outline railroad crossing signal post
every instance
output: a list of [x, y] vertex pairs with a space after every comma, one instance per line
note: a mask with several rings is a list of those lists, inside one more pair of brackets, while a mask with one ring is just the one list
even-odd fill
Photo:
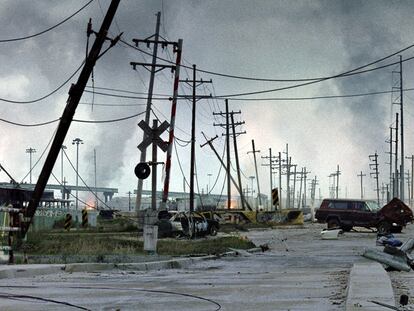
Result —
[[142, 152], [152, 143], [152, 162], [148, 163], [152, 166], [152, 203], [151, 208], [152, 212], [148, 216], [144, 218], [144, 250], [152, 254], [156, 252], [158, 230], [158, 226], [154, 224], [156, 217], [150, 217], [155, 216], [157, 208], [156, 203], [156, 194], [157, 172], [157, 165], [162, 163], [157, 162], [157, 147], [161, 147], [162, 151], [166, 152], [168, 148], [168, 143], [162, 140], [159, 136], [169, 127], [169, 123], [165, 121], [158, 127], [158, 122], [155, 118], [153, 121], [153, 126], [152, 128], [143, 120], [137, 125], [145, 131], [144, 140], [138, 145], [138, 149]]

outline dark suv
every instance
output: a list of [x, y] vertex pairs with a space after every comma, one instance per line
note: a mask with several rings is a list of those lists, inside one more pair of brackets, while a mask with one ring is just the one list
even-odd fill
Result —
[[320, 207], [316, 212], [315, 217], [320, 223], [327, 223], [328, 228], [332, 228], [337, 227], [341, 228], [345, 231], [349, 231], [355, 226], [370, 228], [377, 228], [379, 233], [400, 232], [405, 225], [413, 220], [413, 214], [410, 208], [397, 198], [395, 198], [383, 207], [381, 209], [375, 201], [367, 200], [333, 199], [324, 199]]

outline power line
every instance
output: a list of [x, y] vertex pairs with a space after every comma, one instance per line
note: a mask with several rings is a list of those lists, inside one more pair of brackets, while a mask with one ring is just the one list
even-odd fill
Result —
[[[293, 86], [289, 86], [286, 88], [290, 88], [304, 86], [310, 84], [316, 83], [335, 78], [350, 76], [368, 72], [371, 71], [380, 69], [397, 64], [398, 62], [389, 64], [371, 69], [360, 71], [360, 70], [378, 63], [401, 53], [414, 47], [414, 43], [393, 53], [381, 58], [371, 62], [346, 71], [341, 73], [329, 76], [321, 77], [310, 78], [294, 79], [272, 79], [252, 77], [247, 77], [227, 74], [211, 71], [200, 69], [196, 69], [196, 71], [208, 74], [230, 78], [247, 80], [267, 82], [309, 82], [307, 83], [303, 83]], [[136, 47], [121, 39], [120, 41], [130, 47], [145, 54], [150, 55], [151, 54], [137, 47]], [[166, 59], [160, 57], [156, 57], [160, 60], [170, 63], [173, 63]], [[182, 65], [182, 67], [188, 69], [193, 69], [190, 66]]]
[[[248, 101], [289, 101], [312, 100], [326, 99], [347, 98], [358, 97], [379, 95], [386, 94], [390, 94], [394, 91], [390, 90], [385, 91], [377, 91], [365, 93], [361, 93], [338, 95], [325, 95], [309, 97], [282, 97], [260, 98], [234, 98], [231, 100]], [[99, 93], [95, 92], [95, 94], [106, 96], [123, 98], [128, 99], [147, 99], [147, 97], [129, 96], [107, 93]], [[129, 91], [123, 90], [105, 88], [108, 90], [119, 92], [124, 92], [140, 94], [138, 92]], [[225, 98], [225, 95], [214, 95], [207, 99], [221, 99]], [[163, 98], [162, 97], [158, 98], [152, 98], [159, 100], [167, 100], [167, 97]], [[414, 88], [407, 88], [403, 91], [414, 91]], [[186, 99], [187, 95], [182, 95], [178, 99]], [[111, 106], [115, 106], [110, 104], [100, 104], [102, 105]], [[158, 94], [161, 96], [169, 96], [164, 94]], [[92, 91], [84, 91], [90, 93]], [[139, 105], [138, 103], [133, 105]]]
[[22, 179], [20, 183], [24, 183], [23, 182], [29, 175], [37, 165], [40, 161], [46, 152], [48, 148], [52, 142], [53, 139], [57, 131], [57, 127], [51, 136], [51, 137], [48, 143], [43, 150], [40, 156], [34, 164], [29, 171]]
[[[144, 112], [140, 112], [140, 113], [129, 116], [116, 119], [104, 120], [89, 120], [73, 119], [73, 122], [84, 123], [94, 123], [92, 124], [109, 123], [118, 122], [134, 118], [145, 113], [145, 110]], [[40, 123], [28, 124], [19, 123], [0, 118], [0, 121], [14, 125], [18, 126], [27, 127], [33, 127], [42, 126], [53, 123], [58, 121], [62, 118], [55, 119], [50, 121]]]
[[15, 104], [28, 104], [38, 102], [43, 100], [47, 98], [52, 95], [58, 91], [72, 79], [76, 74], [83, 66], [84, 64], [84, 60], [79, 67], [78, 67], [74, 73], [70, 75], [70, 77], [66, 79], [63, 83], [54, 90], [51, 92], [39, 98], [31, 100], [23, 101], [19, 101], [6, 99], [4, 98], [0, 98], [0, 101], [2, 101]]
[[91, 0], [88, 2], [78, 10], [60, 22], [44, 30], [34, 34], [21, 37], [6, 39], [0, 39], [0, 43], [12, 42], [24, 40], [32, 38], [41, 35], [50, 31], [65, 23], [65, 22], [69, 20], [75, 16], [83, 10], [95, 0]]
[[85, 120], [73, 119], [74, 122], [85, 123], [91, 123], [96, 124], [105, 123], [109, 123], [118, 122], [130, 119], [141, 115], [145, 113], [145, 110], [144, 112], [140, 112], [140, 113], [125, 117], [116, 119], [106, 120]]

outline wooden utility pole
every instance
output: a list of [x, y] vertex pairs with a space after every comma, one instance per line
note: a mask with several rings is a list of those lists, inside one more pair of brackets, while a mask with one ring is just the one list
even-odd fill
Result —
[[[238, 178], [239, 188], [242, 189], [241, 175], [240, 171], [240, 167], [238, 154], [237, 143], [237, 139], [236, 135], [243, 134], [247, 133], [245, 131], [237, 133], [236, 134], [235, 126], [238, 125], [244, 124], [244, 121], [235, 123], [234, 118], [234, 112], [232, 112], [231, 115], [231, 120], [233, 140], [235, 156], [236, 164], [236, 169]], [[245, 210], [245, 199], [242, 192], [241, 194], [240, 192], [241, 197], [242, 209]]]
[[259, 203], [260, 207], [262, 204], [260, 188], [259, 178], [257, 166], [256, 153], [260, 153], [260, 150], [255, 150], [255, 144], [253, 138], [252, 141], [252, 151], [247, 152], [247, 154], [252, 153], [253, 153], [255, 169], [257, 185], [258, 193]]
[[[162, 204], [165, 209], [168, 198], [171, 170], [171, 160], [174, 140], [175, 120], [177, 103], [178, 93], [179, 80], [181, 61], [182, 50], [183, 40], [179, 39], [177, 43], [173, 43], [174, 47], [174, 50], [177, 54], [176, 58], [175, 71], [172, 102], [171, 111], [170, 125], [169, 138], [169, 144], [166, 156], [165, 172], [164, 187], [163, 191]], [[165, 40], [163, 43], [166, 44]]]
[[230, 209], [231, 205], [231, 174], [230, 165], [231, 167], [230, 158], [230, 125], [229, 114], [230, 116], [229, 110], [228, 101], [229, 100], [225, 99], [225, 104], [226, 110], [224, 114], [223, 112], [217, 113], [213, 112], [213, 115], [218, 115], [222, 116], [224, 115], [226, 119], [226, 123], [224, 124], [219, 124], [213, 123], [213, 126], [218, 126], [225, 127], [226, 132], [227, 133], [222, 135], [226, 136], [226, 155], [227, 163], [226, 167], [227, 179], [227, 208]]
[[411, 157], [407, 157], [405, 158], [411, 160], [411, 181], [410, 183], [411, 185], [409, 198], [410, 202], [411, 205], [413, 202], [413, 194], [414, 174], [414, 155], [409, 156]]
[[405, 199], [405, 195], [404, 191], [405, 187], [404, 178], [405, 180], [404, 174], [405, 176], [404, 165], [405, 160], [404, 153], [404, 131], [403, 120], [404, 122], [403, 113], [403, 82], [403, 72], [402, 61], [402, 57], [400, 54], [399, 58], [400, 72], [400, 100], [401, 126], [401, 157], [400, 176], [401, 174], [400, 186], [401, 190], [400, 191], [400, 198], [403, 202]]
[[300, 186], [298, 202], [298, 209], [300, 209], [302, 202], [302, 186], [304, 174], [304, 169], [302, 166], [300, 176]]
[[293, 209], [295, 206], [295, 202], [296, 186], [296, 177], [297, 171], [296, 173], [297, 167], [296, 163], [295, 165], [292, 165], [294, 168], [293, 176], [294, 174], [293, 181], [293, 189], [292, 204]]
[[376, 152], [375, 153], [374, 155], [369, 155], [369, 158], [372, 163], [369, 164], [370, 168], [374, 171], [370, 173], [371, 177], [373, 176], [374, 179], [376, 179], [376, 185], [377, 199], [378, 205], [380, 205], [379, 190], [379, 181], [378, 174], [379, 176], [378, 167], [378, 156]]
[[[30, 220], [22, 225], [22, 236], [24, 237], [32, 221], [41, 197], [48, 181], [63, 143], [68, 131], [77, 107], [86, 85], [97, 60], [101, 56], [100, 52], [103, 45], [106, 40], [109, 29], [119, 4], [120, 0], [112, 0], [95, 40], [93, 45], [85, 60], [85, 64], [76, 83], [72, 85], [69, 91], [69, 97], [60, 121], [53, 141], [41, 172], [30, 200], [24, 216]], [[120, 37], [120, 35], [111, 41], [110, 47], [116, 44]]]
[[286, 208], [290, 208], [290, 161], [288, 148], [288, 144], [286, 144], [286, 152], [284, 152], [286, 155], [286, 194]]
[[395, 197], [400, 198], [399, 193], [399, 186], [398, 167], [398, 140], [399, 119], [399, 115], [400, 114], [396, 113], [396, 117], [395, 138], [395, 160], [394, 187], [395, 188], [394, 195]]
[[390, 136], [389, 140], [387, 140], [384, 142], [389, 143], [389, 152], [385, 152], [388, 154], [389, 154], [389, 163], [385, 163], [388, 164], [389, 164], [389, 183], [390, 185], [389, 192], [387, 192], [387, 200], [389, 201], [392, 199], [390, 198], [394, 196], [394, 193], [390, 194], [391, 191], [393, 191], [393, 180], [392, 176], [393, 170], [392, 171], [393, 161], [392, 163], [393, 157], [393, 141], [394, 143], [393, 136], [393, 129], [395, 129], [391, 126], [389, 127], [390, 131]]
[[[202, 148], [206, 145], [208, 144], [215, 154], [222, 166], [226, 169], [225, 163], [223, 161], [218, 153], [214, 147], [212, 143], [218, 137], [217, 135], [213, 138], [209, 140], [207, 139], [206, 135], [202, 132], [203, 135], [207, 142], [199, 146]], [[240, 188], [239, 187], [237, 183], [234, 179], [235, 178], [231, 177], [231, 180], [236, 189], [239, 193], [240, 194], [242, 193], [242, 189]], [[246, 201], [245, 203], [247, 207], [251, 212], [252, 210], [252, 209], [248, 202]]]
[[[269, 164], [262, 164], [262, 166], [269, 166], [270, 187], [270, 198], [272, 198], [273, 182], [273, 176], [274, 162], [278, 162], [275, 160], [279, 158], [272, 156], [272, 150], [273, 149], [269, 148], [269, 156], [261, 156], [262, 159], [269, 160]], [[279, 187], [278, 191], [279, 199], [280, 197], [280, 189]], [[279, 205], [280, 203], [280, 198], [279, 200]], [[272, 204], [271, 205], [272, 207]]]
[[[142, 66], [150, 71], [150, 77], [145, 118], [145, 122], [149, 124], [154, 86], [155, 74], [162, 69], [169, 68], [173, 71], [175, 71], [174, 84], [171, 113], [169, 140], [169, 145], [166, 156], [165, 175], [162, 202], [163, 207], [166, 207], [166, 203], [168, 199], [171, 165], [171, 158], [173, 145], [175, 124], [175, 115], [177, 102], [180, 66], [181, 62], [182, 44], [181, 38], [178, 42], [173, 42], [159, 39], [160, 35], [159, 36], [161, 12], [158, 12], [155, 34], [145, 39], [133, 39], [133, 41], [137, 47], [142, 43], [146, 44], [147, 46], [154, 45], [152, 59], [152, 63], [132, 62], [130, 63], [135, 70], [137, 66]], [[176, 65], [164, 64], [157, 64], [158, 45], [160, 45], [164, 48], [170, 45], [173, 46], [173, 51], [177, 52]], [[136, 210], [140, 209], [142, 196], [143, 179], [139, 179], [137, 187]], [[140, 155], [140, 163], [144, 163], [146, 160], [146, 149]], [[143, 139], [146, 138], [144, 133]]]
[[279, 152], [278, 155], [279, 172], [279, 209], [281, 210], [283, 205], [282, 200], [282, 177], [281, 179], [282, 173], [282, 163], [281, 152]]
[[[157, 54], [158, 48], [159, 34], [160, 24], [161, 12], [158, 12], [157, 15], [156, 30], [154, 35], [149, 38], [154, 37], [155, 44], [153, 49], [152, 62], [150, 68], [150, 77], [148, 91], [146, 110], [145, 119], [145, 124], [149, 124], [150, 120], [151, 108], [153, 91], [156, 68]], [[136, 204], [136, 212], [141, 208], [141, 204], [143, 183], [143, 179], [138, 179], [137, 189]], [[140, 158], [140, 163], [146, 162], [146, 149], [141, 151]], [[146, 137], [144, 132], [143, 141]], [[138, 45], [139, 40], [135, 39], [137, 40], [136, 44]], [[135, 68], [134, 64], [131, 63]]]
[[357, 174], [357, 177], [360, 177], [360, 185], [361, 199], [363, 199], [363, 177], [367, 175], [362, 173], [364, 172], [361, 171], [360, 174]]
[[191, 149], [190, 172], [190, 212], [193, 212], [195, 210], [194, 205], [194, 182], [195, 160], [195, 132], [196, 110], [196, 102], [202, 98], [207, 98], [212, 96], [196, 96], [196, 88], [201, 85], [205, 83], [212, 83], [212, 80], [207, 81], [202, 79], [197, 80], [196, 75], [196, 66], [197, 65], [193, 64], [193, 76], [192, 80], [180, 80], [180, 82], [184, 82], [188, 84], [192, 87], [192, 97], [191, 95], [192, 103], [192, 117], [191, 140]]

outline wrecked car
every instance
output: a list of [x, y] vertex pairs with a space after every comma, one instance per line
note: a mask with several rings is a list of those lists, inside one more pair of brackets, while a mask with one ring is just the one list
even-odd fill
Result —
[[157, 221], [158, 229], [158, 236], [162, 238], [163, 237], [197, 237], [209, 235], [215, 236], [219, 229], [219, 222], [216, 220], [207, 218], [200, 213], [196, 212], [175, 212], [173, 213], [169, 213], [169, 218], [165, 217], [165, 216]]
[[345, 231], [350, 231], [354, 226], [370, 228], [376, 228], [379, 233], [383, 234], [392, 232], [396, 233], [400, 232], [406, 224], [413, 221], [413, 214], [410, 208], [399, 199], [395, 198], [383, 207], [381, 209], [376, 202], [371, 200], [330, 199], [324, 199], [321, 204], [320, 208], [315, 212], [315, 217], [319, 223], [327, 223], [327, 228], [340, 228]]

